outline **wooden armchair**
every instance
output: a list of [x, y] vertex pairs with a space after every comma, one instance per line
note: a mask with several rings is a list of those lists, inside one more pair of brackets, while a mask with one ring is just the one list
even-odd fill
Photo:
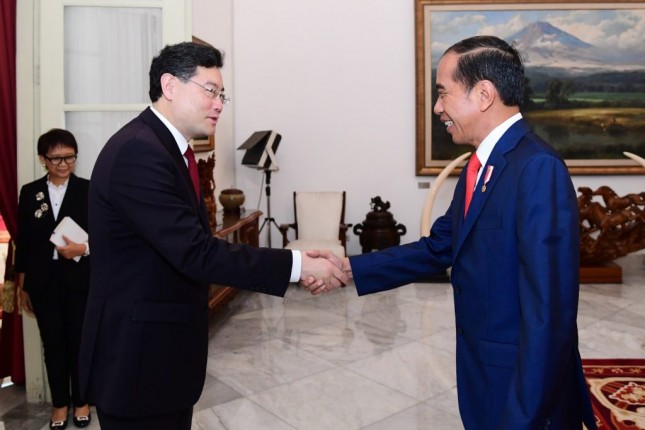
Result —
[[[346, 192], [294, 192], [294, 222], [290, 224], [283, 224], [278, 226], [283, 238], [283, 247], [289, 249], [307, 250], [318, 249], [330, 250], [339, 257], [344, 257], [346, 253], [346, 231], [352, 225], [344, 223]], [[295, 240], [289, 241], [288, 232], [291, 227], [295, 230]]]

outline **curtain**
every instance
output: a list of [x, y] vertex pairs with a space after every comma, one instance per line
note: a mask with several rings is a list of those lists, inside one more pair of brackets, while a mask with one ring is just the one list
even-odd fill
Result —
[[[0, 0], [0, 185], [0, 210], [11, 237], [15, 238], [17, 233], [17, 135], [16, 90], [16, 0]], [[10, 375], [13, 383], [24, 384], [25, 380], [23, 339], [22, 330], [22, 318], [18, 308], [17, 295], [6, 289], [5, 294], [5, 302], [9, 305], [4, 307], [2, 318], [2, 328], [0, 332], [0, 379]], [[13, 271], [12, 263], [13, 248], [10, 244], [6, 265], [5, 279], [7, 279], [6, 286], [11, 285]]]

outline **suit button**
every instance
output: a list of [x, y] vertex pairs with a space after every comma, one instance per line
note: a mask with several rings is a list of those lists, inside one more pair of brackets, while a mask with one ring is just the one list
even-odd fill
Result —
[[458, 327], [457, 326], [456, 331], [458, 335], [462, 335], [464, 331], [462, 327]]

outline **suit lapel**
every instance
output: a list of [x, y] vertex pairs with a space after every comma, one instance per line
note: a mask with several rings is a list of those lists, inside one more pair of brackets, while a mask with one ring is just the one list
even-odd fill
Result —
[[161, 143], [171, 156], [177, 167], [185, 183], [185, 193], [188, 194], [193, 205], [199, 214], [201, 223], [206, 226], [209, 226], [207, 214], [200, 207], [204, 205], [197, 200], [188, 169], [183, 156], [180, 152], [174, 137], [170, 131], [150, 108], [146, 108], [140, 115], [142, 119], [152, 130], [158, 138]]
[[[459, 205], [460, 209], [455, 216], [460, 216], [460, 222], [455, 224], [459, 226], [455, 243], [454, 257], [458, 254], [463, 244], [479, 218], [490, 196], [494, 191], [507, 165], [506, 154], [517, 146], [522, 137], [526, 135], [530, 130], [526, 122], [522, 118], [511, 126], [495, 145], [478, 181], [474, 191], [472, 200], [466, 217], [464, 219], [463, 215], [465, 188], [465, 174], [460, 177], [458, 191], [460, 188], [461, 202]], [[490, 175], [486, 174], [492, 167]]]

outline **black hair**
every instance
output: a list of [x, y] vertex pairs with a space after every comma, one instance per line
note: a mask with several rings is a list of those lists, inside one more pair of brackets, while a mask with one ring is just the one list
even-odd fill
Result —
[[69, 131], [62, 129], [54, 128], [40, 136], [37, 143], [37, 153], [42, 156], [46, 155], [49, 150], [60, 145], [72, 148], [77, 155], [78, 151], [78, 146], [74, 135]]
[[454, 72], [453, 79], [465, 86], [469, 92], [479, 81], [486, 80], [491, 81], [497, 90], [504, 105], [509, 106], [521, 106], [524, 100], [526, 81], [523, 62], [518, 51], [507, 42], [494, 36], [475, 36], [458, 42], [448, 49], [444, 55], [452, 51], [459, 55], [457, 66]]
[[149, 73], [149, 95], [152, 102], [156, 102], [162, 96], [161, 81], [161, 76], [166, 73], [170, 73], [185, 82], [196, 74], [197, 67], [212, 68], [212, 67], [221, 68], [223, 65], [223, 55], [219, 50], [208, 44], [201, 44], [190, 42], [184, 42], [173, 45], [166, 45], [152, 61]]

